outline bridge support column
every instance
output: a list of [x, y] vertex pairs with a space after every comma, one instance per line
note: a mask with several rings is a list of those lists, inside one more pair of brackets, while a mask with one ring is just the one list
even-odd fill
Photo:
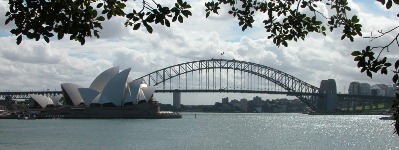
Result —
[[181, 107], [181, 92], [177, 90], [176, 89], [173, 93], [173, 107], [176, 109], [180, 109]]
[[[320, 89], [319, 92], [324, 94], [324, 97], [321, 98], [319, 102], [319, 110], [317, 111], [324, 112], [336, 112], [338, 107], [338, 99], [336, 87], [336, 83], [334, 79], [330, 79], [326, 80], [322, 80], [320, 85]], [[349, 107], [348, 105], [348, 109], [349, 111]]]

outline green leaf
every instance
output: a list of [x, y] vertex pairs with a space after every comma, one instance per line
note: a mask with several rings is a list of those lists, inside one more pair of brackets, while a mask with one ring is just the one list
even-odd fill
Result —
[[70, 40], [75, 40], [76, 36], [76, 34], [72, 34], [70, 37]]
[[247, 25], [245, 23], [242, 28], [242, 31], [245, 31], [247, 27]]
[[84, 45], [85, 43], [85, 38], [79, 38], [78, 40], [80, 41], [81, 45]]
[[359, 21], [359, 20], [355, 14], [352, 18], [352, 22], [354, 23], [358, 23]]
[[101, 8], [103, 5], [103, 3], [99, 3], [98, 5], [97, 3], [97, 8]]
[[35, 39], [37, 42], [40, 38], [40, 34], [35, 34]]
[[388, 68], [385, 67], [381, 68], [381, 74], [387, 74], [387, 69]]
[[20, 35], [19, 37], [18, 35], [17, 42], [15, 42], [19, 45], [22, 41], [22, 35]]
[[385, 0], [376, 0], [378, 1], [383, 5], [385, 5], [386, 1], [385, 3]]
[[64, 33], [62, 32], [58, 32], [58, 40], [62, 39], [64, 37]]
[[392, 0], [388, 0], [386, 4], [386, 8], [389, 9], [392, 7]]
[[112, 13], [110, 12], [107, 13], [107, 17], [108, 21], [112, 16]]
[[7, 18], [5, 22], [5, 26], [6, 25], [11, 21], [14, 19], [12, 18]]
[[138, 23], [134, 25], [133, 30], [138, 30], [140, 28], [141, 24], [142, 23]]
[[106, 19], [102, 16], [100, 16], [96, 18], [98, 19], [96, 20], [100, 21], [104, 21]]
[[283, 39], [282, 44], [283, 46], [287, 47], [288, 45], [288, 43], [284, 40]]
[[134, 14], [132, 13], [130, 13], [126, 15], [127, 16], [125, 17], [130, 19], [134, 17]]
[[397, 74], [395, 74], [392, 79], [393, 82], [396, 83], [397, 83], [398, 79], [399, 79], [399, 75]]
[[153, 31], [152, 27], [145, 22], [143, 22], [143, 24], [146, 28], [149, 33], [152, 33]]
[[94, 32], [94, 36], [98, 38], [100, 37], [98, 33], [98, 30], [95, 30]]
[[120, 3], [116, 5], [118, 6], [118, 7], [122, 9], [126, 7], [127, 6], [123, 3]]
[[168, 27], [170, 27], [170, 23], [168, 19], [165, 19], [165, 25]]
[[97, 13], [98, 14], [96, 10], [95, 10], [91, 11], [91, 13], [93, 18], [97, 17]]
[[356, 56], [361, 55], [361, 52], [359, 51], [354, 51], [350, 54], [353, 56]]
[[314, 6], [309, 6], [309, 8], [311, 11], [315, 11], [316, 10], [312, 7]]
[[155, 17], [155, 14], [153, 14], [149, 15], [146, 19], [146, 22], [153, 22]]
[[193, 14], [191, 12], [187, 10], [183, 10], [182, 13], [187, 19], [189, 15], [190, 16]]
[[367, 70], [366, 72], [368, 77], [369, 76], [371, 78], [372, 78], [372, 74], [370, 70]]
[[43, 36], [44, 39], [48, 44], [50, 40], [49, 39], [47, 36]]
[[181, 23], [183, 23], [183, 18], [180, 14], [178, 17], [178, 21]]

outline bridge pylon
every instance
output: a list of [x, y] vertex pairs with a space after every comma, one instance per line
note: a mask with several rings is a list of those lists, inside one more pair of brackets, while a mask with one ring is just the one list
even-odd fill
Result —
[[173, 107], [176, 109], [180, 109], [181, 107], [181, 93], [180, 91], [176, 89], [177, 90], [173, 91]]
[[320, 89], [319, 92], [324, 95], [319, 99], [317, 112], [335, 112], [337, 111], [338, 101], [338, 97], [337, 92], [336, 83], [334, 79], [329, 79], [327, 80], [322, 80], [320, 85]]

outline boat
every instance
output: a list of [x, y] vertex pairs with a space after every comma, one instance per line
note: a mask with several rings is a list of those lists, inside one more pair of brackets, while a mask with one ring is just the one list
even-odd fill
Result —
[[392, 115], [388, 116], [381, 117], [378, 119], [382, 120], [395, 120], [394, 116]]

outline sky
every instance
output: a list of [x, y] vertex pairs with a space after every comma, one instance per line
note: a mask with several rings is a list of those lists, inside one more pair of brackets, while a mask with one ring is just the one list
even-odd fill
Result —
[[[185, 19], [183, 24], [177, 23], [172, 23], [170, 28], [158, 25], [153, 25], [154, 31], [151, 35], [142, 27], [136, 31], [124, 26], [125, 18], [114, 18], [103, 23], [103, 29], [100, 34], [100, 39], [95, 38], [87, 39], [83, 47], [78, 41], [70, 41], [68, 36], [61, 40], [53, 39], [48, 44], [42, 39], [38, 41], [24, 39], [20, 45], [16, 45], [16, 37], [9, 33], [14, 24], [4, 25], [6, 12], [8, 5], [6, 1], [0, 1], [0, 25], [0, 91], [60, 90], [60, 83], [73, 83], [88, 87], [95, 78], [103, 71], [114, 66], [118, 66], [122, 69], [131, 68], [130, 78], [137, 78], [159, 69], [186, 62], [215, 58], [232, 59], [257, 63], [280, 70], [296, 77], [312, 85], [319, 87], [321, 80], [332, 79], [336, 80], [338, 92], [346, 93], [350, 82], [356, 81], [374, 84], [392, 84], [391, 80], [393, 73], [389, 72], [388, 76], [384, 75], [374, 74], [372, 80], [358, 69], [351, 55], [352, 51], [364, 49], [368, 45], [384, 45], [396, 35], [397, 31], [373, 41], [364, 37], [377, 34], [377, 30], [386, 31], [396, 26], [399, 22], [396, 16], [397, 8], [388, 11], [379, 3], [375, 1], [349, 0], [352, 10], [351, 14], [355, 14], [359, 17], [362, 28], [363, 37], [355, 37], [355, 43], [348, 40], [340, 40], [342, 30], [327, 32], [327, 36], [314, 33], [309, 34], [304, 41], [288, 42], [288, 47], [278, 47], [274, 45], [271, 39], [267, 39], [268, 34], [263, 27], [262, 20], [263, 14], [256, 14], [254, 27], [243, 32], [239, 26], [237, 19], [229, 15], [222, 9], [219, 15], [213, 14], [208, 18], [205, 17], [205, 8], [204, 3], [208, 0], [189, 0], [193, 16]], [[189, 105], [207, 105], [222, 101], [223, 96], [231, 99], [252, 98], [259, 95], [263, 99], [272, 99], [278, 97], [287, 97], [283, 95], [249, 94], [202, 94], [192, 94], [182, 93], [182, 103]], [[172, 103], [172, 94], [155, 94], [156, 99], [162, 103]], [[132, 1], [127, 3], [127, 10], [141, 7], [139, 2]], [[398, 56], [398, 52], [394, 50], [395, 46], [387, 55], [389, 60], [395, 60]], [[327, 16], [330, 12], [321, 4], [317, 9]], [[166, 0], [157, 0], [158, 3], [168, 6], [174, 1]], [[224, 55], [219, 54], [224, 51]]]

